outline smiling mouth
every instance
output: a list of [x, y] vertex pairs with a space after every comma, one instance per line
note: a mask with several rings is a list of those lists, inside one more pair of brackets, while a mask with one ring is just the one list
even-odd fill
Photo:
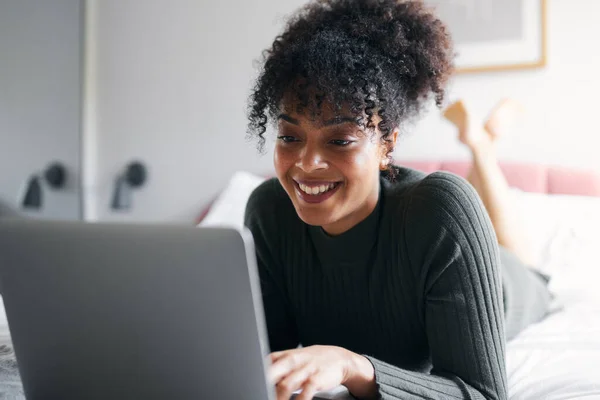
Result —
[[311, 186], [296, 182], [301, 191], [308, 195], [317, 195], [325, 193], [335, 188], [338, 183], [334, 182], [327, 184], [323, 184], [315, 186]]
[[299, 198], [308, 203], [320, 203], [326, 200], [334, 194], [339, 188], [341, 186], [341, 182], [316, 182], [312, 183], [304, 182], [300, 182], [293, 180]]

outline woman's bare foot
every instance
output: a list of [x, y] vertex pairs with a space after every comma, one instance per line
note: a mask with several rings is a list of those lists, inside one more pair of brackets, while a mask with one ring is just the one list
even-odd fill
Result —
[[464, 144], [468, 146], [471, 150], [475, 150], [483, 144], [487, 144], [491, 141], [491, 137], [483, 128], [479, 126], [478, 121], [474, 121], [473, 115], [469, 111], [466, 105], [462, 100], [458, 100], [445, 109], [443, 113], [444, 117], [455, 125], [459, 132], [459, 140]]
[[524, 112], [524, 108], [518, 101], [511, 99], [503, 99], [493, 108], [485, 125], [485, 129], [494, 141], [499, 137], [509, 132], [512, 127], [517, 120]]

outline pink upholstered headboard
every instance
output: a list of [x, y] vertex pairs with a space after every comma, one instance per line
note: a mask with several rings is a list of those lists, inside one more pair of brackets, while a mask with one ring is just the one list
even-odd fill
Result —
[[[510, 186], [518, 188], [524, 191], [551, 194], [563, 194], [589, 196], [600, 196], [600, 173], [564, 167], [556, 167], [530, 163], [508, 162], [501, 162], [500, 166], [504, 173]], [[439, 170], [446, 170], [466, 178], [471, 163], [462, 161], [397, 161], [396, 164], [430, 173]]]

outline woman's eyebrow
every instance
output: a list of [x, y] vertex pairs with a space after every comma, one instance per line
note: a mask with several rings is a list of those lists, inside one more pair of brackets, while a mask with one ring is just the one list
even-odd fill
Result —
[[[322, 126], [327, 126], [340, 125], [346, 123], [352, 123], [356, 124], [358, 120], [354, 117], [348, 116], [337, 116], [324, 122]], [[283, 113], [278, 116], [278, 119], [282, 120], [295, 125], [300, 125], [300, 121], [284, 113]]]
[[286, 114], [280, 114], [278, 117], [278, 119], [280, 119], [292, 124], [297, 125], [299, 125], [299, 121], [296, 119]]
[[358, 120], [354, 117], [346, 116], [337, 116], [333, 118], [324, 122], [324, 126], [329, 126], [342, 124], [351, 122], [352, 123], [356, 123], [357, 121]]

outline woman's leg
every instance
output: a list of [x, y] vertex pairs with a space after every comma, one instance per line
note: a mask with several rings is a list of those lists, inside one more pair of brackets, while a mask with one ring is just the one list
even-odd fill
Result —
[[474, 123], [465, 105], [461, 103], [451, 105], [444, 115], [458, 127], [460, 140], [471, 149], [473, 161], [468, 177], [469, 181], [478, 192], [490, 217], [500, 245], [500, 253], [504, 308], [505, 312], [505, 331], [507, 340], [511, 340], [528, 325], [539, 321], [547, 315], [552, 297], [547, 287], [547, 279], [532, 269], [527, 268], [526, 264], [532, 265], [527, 238], [519, 224], [518, 216], [510, 197], [509, 186], [498, 164], [495, 151], [495, 141], [503, 132], [509, 128], [519, 109], [517, 104], [509, 101], [503, 101], [493, 110], [484, 128]]
[[468, 176], [469, 181], [477, 191], [480, 196], [494, 227], [499, 244], [514, 253], [522, 262], [531, 265], [534, 260], [529, 250], [528, 239], [519, 223], [519, 218], [512, 202], [509, 186], [499, 165], [496, 155], [495, 140], [508, 129], [520, 111], [518, 104], [509, 100], [504, 100], [492, 112], [484, 128], [479, 126], [477, 121], [473, 121], [472, 116], [464, 103], [460, 101], [453, 104], [444, 112], [444, 116], [458, 127], [459, 133], [459, 140], [470, 148], [472, 155], [472, 168]]
[[[460, 141], [469, 147], [473, 147], [473, 142], [476, 142], [485, 133], [473, 120], [472, 115], [468, 112], [466, 104], [460, 100], [452, 104], [444, 110], [444, 117], [454, 124], [458, 128]], [[467, 175], [467, 180], [474, 186], [478, 193], [480, 193], [480, 179], [477, 170], [472, 165]], [[493, 136], [492, 140], [496, 140]]]
[[505, 316], [505, 331], [507, 340], [510, 340], [529, 325], [540, 321], [549, 313], [552, 297], [548, 289], [547, 280], [533, 270], [526, 267], [516, 255], [507, 249], [500, 247], [501, 270]]

